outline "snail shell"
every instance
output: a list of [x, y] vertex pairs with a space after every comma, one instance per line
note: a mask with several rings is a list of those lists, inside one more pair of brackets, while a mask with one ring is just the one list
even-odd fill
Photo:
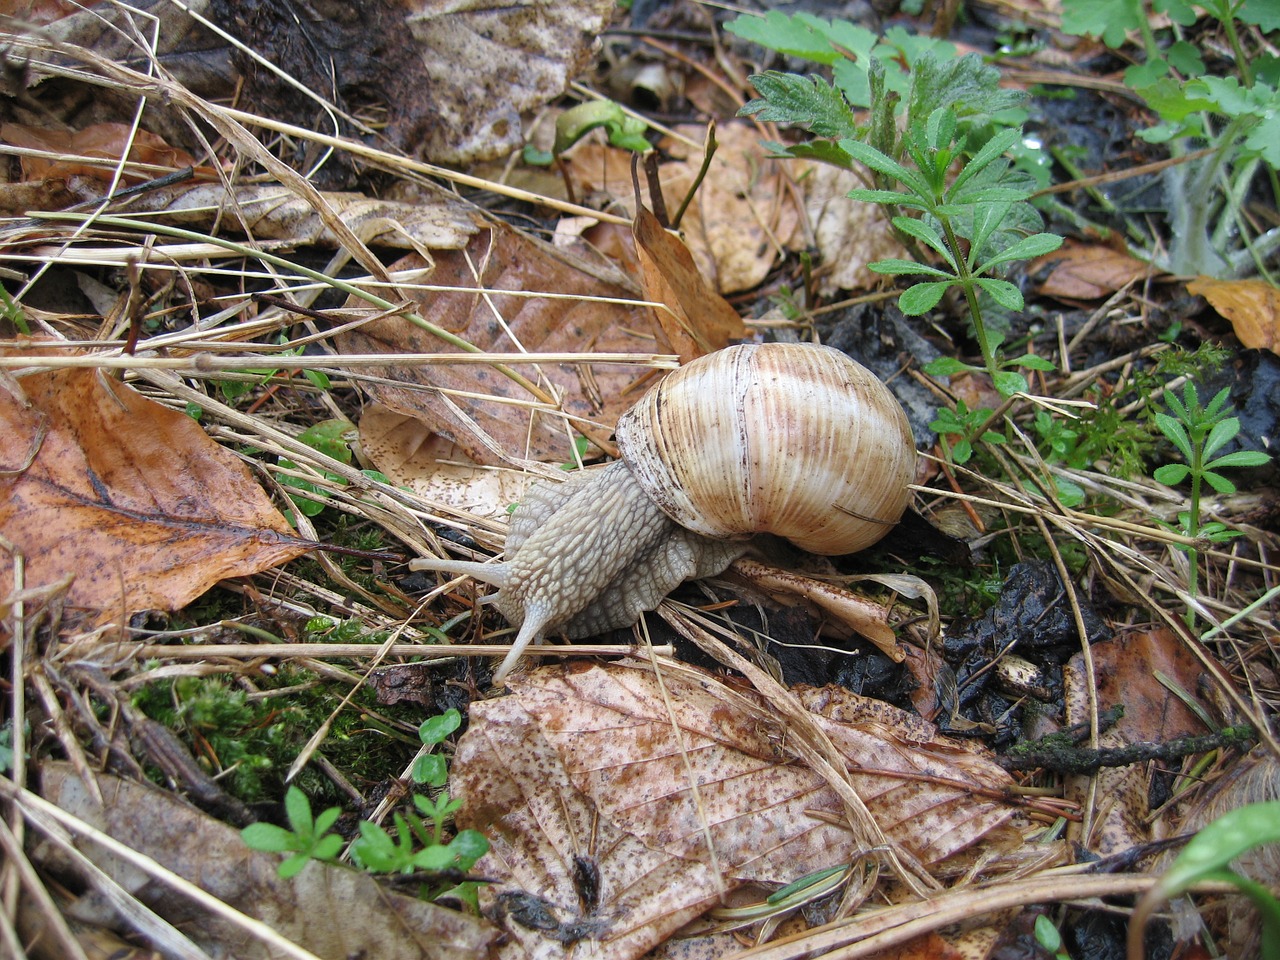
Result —
[[776, 343], [733, 346], [701, 358], [664, 379], [618, 421], [616, 434], [619, 450], [640, 485], [663, 512], [681, 526], [711, 538], [738, 539], [762, 532], [779, 535], [810, 552], [828, 555], [852, 553], [874, 544], [900, 519], [910, 499], [908, 485], [915, 477], [916, 453], [909, 423], [897, 399], [877, 377], [836, 349], [812, 345]]
[[672, 373], [620, 418], [616, 433], [623, 460], [562, 484], [535, 484], [513, 517], [502, 563], [488, 564], [430, 558], [411, 561], [411, 568], [467, 574], [500, 588], [489, 600], [520, 630], [510, 653], [494, 676], [500, 682], [529, 643], [556, 629], [574, 638], [630, 625], [683, 581], [717, 574], [748, 549], [745, 540], [758, 532], [779, 535], [808, 551], [832, 555], [855, 552], [879, 540], [900, 518], [909, 501], [917, 454], [906, 415], [890, 391], [871, 373], [835, 349], [801, 344], [736, 345], [699, 359]]

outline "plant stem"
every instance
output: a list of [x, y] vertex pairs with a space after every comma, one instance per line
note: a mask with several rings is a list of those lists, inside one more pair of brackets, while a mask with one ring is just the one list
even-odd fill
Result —
[[970, 312], [979, 346], [988, 373], [994, 381], [999, 370], [994, 354], [991, 348], [982, 318], [973, 276], [954, 231], [949, 217], [936, 214], [943, 229]]

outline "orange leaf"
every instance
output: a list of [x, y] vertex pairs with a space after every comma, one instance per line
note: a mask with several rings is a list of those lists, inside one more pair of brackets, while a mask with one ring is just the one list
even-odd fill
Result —
[[1247, 347], [1280, 352], [1277, 348], [1277, 335], [1280, 330], [1280, 290], [1260, 279], [1224, 281], [1202, 276], [1187, 284], [1188, 293], [1204, 297], [1220, 315], [1230, 321], [1239, 340]]
[[[193, 419], [156, 403], [94, 370], [71, 369], [27, 376], [19, 381], [27, 400], [0, 389], [0, 533], [25, 557], [27, 585], [35, 588], [75, 574], [68, 596], [74, 604], [102, 611], [103, 619], [153, 608], [180, 609], [222, 578], [248, 575], [300, 555], [314, 546], [296, 537], [242, 462], [210, 439]], [[13, 588], [13, 556], [0, 555], [0, 592]]]
[[[71, 132], [11, 123], [0, 124], [0, 139], [17, 146], [46, 151], [52, 154], [94, 157], [118, 162], [127, 144], [129, 148], [127, 159], [132, 162], [178, 168], [195, 165], [195, 160], [189, 153], [169, 146], [163, 138], [144, 130], [137, 130], [130, 139], [131, 126], [119, 123], [93, 124], [79, 131]], [[24, 179], [30, 180], [67, 177], [78, 174], [101, 178], [107, 177], [109, 171], [102, 166], [38, 157], [23, 157], [22, 165]], [[134, 174], [125, 178], [126, 182], [140, 182], [147, 179], [146, 175]]]

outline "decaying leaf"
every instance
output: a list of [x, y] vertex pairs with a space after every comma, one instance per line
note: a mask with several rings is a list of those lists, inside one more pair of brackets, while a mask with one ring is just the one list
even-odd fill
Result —
[[[509, 680], [512, 696], [473, 705], [471, 726], [459, 745], [452, 773], [455, 789], [465, 797], [464, 823], [488, 834], [514, 885], [556, 897], [567, 918], [579, 918], [568, 880], [574, 854], [607, 851], [618, 834], [637, 840], [645, 850], [666, 854], [692, 873], [685, 900], [664, 899], [661, 913], [642, 921], [628, 912], [621, 864], [600, 871], [601, 905], [580, 938], [586, 941], [646, 923], [669, 930], [706, 899], [705, 866], [731, 886], [748, 881], [782, 885], [817, 869], [854, 862], [868, 852], [858, 850], [836, 794], [794, 748], [776, 711], [756, 697], [728, 688], [713, 677], [685, 667], [664, 674], [660, 685], [651, 668], [583, 663], [537, 670]], [[1012, 783], [1009, 775], [980, 753], [938, 735], [932, 726], [897, 709], [835, 688], [801, 690], [798, 696], [848, 761], [850, 781], [887, 837], [907, 855], [939, 872], [946, 860], [1012, 823], [1016, 807], [991, 798]], [[574, 817], [542, 815], [561, 806], [565, 783], [572, 784]], [[613, 943], [606, 956], [627, 957]]]
[[[350, 868], [311, 862], [295, 877], [282, 881], [276, 872], [281, 857], [248, 849], [235, 829], [196, 810], [167, 791], [104, 774], [97, 775], [105, 803], [99, 805], [68, 764], [48, 763], [41, 767], [41, 792], [46, 800], [170, 870], [248, 916], [263, 921], [277, 933], [319, 956], [333, 960], [359, 956], [445, 960], [469, 960], [482, 955], [498, 933], [488, 922], [387, 890], [366, 874]], [[251, 938], [242, 927], [186, 899], [92, 841], [79, 840], [76, 846], [107, 874], [215, 958], [253, 960], [279, 957], [278, 949]], [[41, 846], [35, 856], [47, 868], [67, 868], [65, 856]]]
[[673, 350], [685, 362], [727, 346], [732, 339], [740, 339], [746, 335], [742, 320], [728, 302], [713, 289], [702, 276], [683, 242], [666, 231], [650, 211], [643, 209], [636, 212], [633, 223], [634, 239], [643, 277], [646, 298], [666, 305], [668, 310], [655, 310], [656, 316]]
[[[131, 204], [131, 210], [156, 213], [158, 222], [210, 228], [216, 223], [236, 225], [259, 240], [287, 240], [299, 246], [314, 245], [331, 248], [337, 245], [334, 237], [313, 207], [292, 190], [269, 184], [240, 184], [230, 196], [221, 184], [203, 184], [144, 193]], [[335, 215], [366, 243], [401, 250], [436, 250], [461, 248], [480, 228], [481, 220], [477, 211], [455, 195], [437, 187], [421, 187], [412, 203], [373, 199], [357, 193], [322, 193]]]
[[1059, 250], [1033, 261], [1029, 269], [1033, 273], [1048, 269], [1048, 275], [1042, 283], [1039, 291], [1042, 295], [1073, 300], [1090, 300], [1105, 297], [1152, 273], [1152, 266], [1122, 251], [1102, 244], [1084, 244], [1068, 241]]
[[398, 485], [408, 487], [426, 502], [450, 507], [471, 518], [505, 518], [511, 505], [519, 501], [527, 484], [527, 474], [501, 468], [483, 467], [470, 460], [456, 444], [431, 432], [421, 420], [397, 413], [378, 403], [371, 403], [364, 408], [359, 426], [360, 448], [370, 464]]
[[[424, 317], [486, 351], [653, 353], [657, 345], [649, 309], [624, 303], [606, 303], [574, 297], [637, 299], [637, 291], [600, 275], [608, 273], [497, 223], [474, 237], [464, 250], [438, 253], [431, 267], [415, 255], [400, 261], [392, 269], [424, 271], [418, 283], [463, 289], [422, 290], [414, 296], [416, 310]], [[368, 391], [398, 413], [421, 418], [433, 432], [452, 438], [472, 459], [487, 465], [520, 456], [563, 463], [573, 458], [575, 434], [586, 433], [603, 442], [619, 414], [634, 402], [634, 392], [648, 372], [631, 366], [577, 364], [520, 366], [519, 372], [560, 398], [560, 412], [535, 402], [529, 391], [486, 364], [394, 366], [376, 372], [402, 385], [372, 384]], [[377, 319], [337, 338], [342, 351], [354, 353], [420, 353], [461, 352], [401, 317]]]
[[1199, 277], [1187, 285], [1188, 292], [1205, 297], [1218, 313], [1231, 322], [1237, 336], [1245, 346], [1280, 353], [1280, 290], [1266, 281], [1257, 279], [1222, 281], [1207, 277]]
[[[21, 159], [23, 180], [63, 179], [75, 175], [86, 175], [105, 179], [111, 175], [111, 168], [66, 158], [78, 156], [119, 162], [124, 155], [129, 162], [177, 168], [194, 165], [196, 160], [184, 151], [172, 147], [159, 136], [142, 129], [133, 130], [130, 125], [121, 123], [104, 123], [92, 124], [74, 132], [59, 129], [36, 127], [14, 123], [2, 123], [0, 127], [0, 140], [24, 148], [46, 152], [54, 156], [48, 157], [26, 155]], [[132, 171], [123, 177], [125, 183], [135, 183], [149, 178]]]
[[819, 276], [819, 290], [826, 296], [840, 290], [862, 291], [883, 288], [886, 278], [872, 272], [867, 265], [881, 259], [911, 259], [911, 255], [896, 237], [883, 208], [879, 205], [851, 199], [846, 195], [853, 189], [865, 185], [853, 172], [817, 162], [808, 168], [803, 181], [804, 201], [823, 263], [828, 267]]
[[[0, 390], [0, 533], [25, 556], [27, 586], [49, 584], [74, 573], [70, 602], [101, 612], [104, 619], [149, 609], [179, 610], [222, 578], [248, 575], [301, 555], [313, 546], [293, 535], [287, 523], [236, 456], [212, 441], [191, 417], [162, 406], [94, 370], [74, 369], [25, 376], [19, 381], [26, 398]], [[6, 552], [0, 562], [3, 591], [12, 589], [13, 556]]]

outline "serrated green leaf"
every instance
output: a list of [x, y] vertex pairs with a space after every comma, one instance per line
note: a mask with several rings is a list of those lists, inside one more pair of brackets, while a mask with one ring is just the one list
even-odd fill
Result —
[[887, 259], [873, 262], [868, 265], [869, 269], [879, 274], [896, 275], [925, 275], [953, 279], [953, 275], [934, 267], [914, 261], [895, 259]]
[[987, 64], [977, 54], [967, 54], [962, 57], [943, 56], [940, 48], [923, 52], [912, 64], [912, 81], [907, 110], [908, 126], [923, 120], [939, 107], [947, 107], [955, 111], [957, 116], [971, 122], [1015, 106], [1025, 99], [1025, 92], [1001, 89], [999, 70]]
[[1023, 296], [1016, 286], [1006, 281], [990, 278], [977, 278], [974, 283], [987, 293], [999, 305], [1010, 311], [1021, 311], [1024, 306]]
[[843, 57], [834, 49], [826, 36], [811, 23], [815, 18], [806, 19], [800, 16], [789, 16], [778, 11], [770, 11], [764, 16], [742, 15], [724, 24], [725, 30], [746, 40], [785, 54], [799, 57], [830, 66]]
[[1280, 5], [1276, 4], [1274, 0], [1244, 0], [1243, 4], [1237, 11], [1236, 15], [1242, 22], [1258, 25], [1265, 33], [1280, 29]]
[[1062, 0], [1061, 29], [1068, 34], [1100, 37], [1109, 48], [1118, 48], [1125, 42], [1127, 32], [1140, 30], [1143, 25], [1144, 12], [1140, 4], [1134, 0]]
[[1198, 47], [1186, 41], [1176, 41], [1165, 52], [1169, 65], [1181, 73], [1188, 76], [1197, 76], [1203, 74], [1206, 69]]
[[949, 281], [942, 282], [925, 282], [916, 284], [902, 293], [899, 298], [899, 309], [908, 316], [919, 316], [936, 306], [947, 289], [953, 284]]
[[858, 136], [858, 127], [851, 110], [843, 95], [820, 76], [809, 77], [771, 71], [751, 76], [750, 81], [761, 97], [748, 103], [738, 111], [739, 116], [755, 115], [760, 121], [804, 124], [815, 136], [835, 139], [852, 138]]
[[1063, 237], [1046, 233], [1040, 233], [1022, 239], [1009, 246], [977, 268], [977, 272], [984, 273], [989, 271], [992, 266], [1016, 260], [1029, 260], [1054, 251], [1060, 248], [1063, 242]]
[[851, 168], [854, 159], [836, 143], [825, 139], [815, 139], [786, 147], [767, 141], [761, 142], [770, 157], [810, 159], [844, 169]]
[[1164, 58], [1154, 57], [1144, 63], [1134, 64], [1125, 69], [1123, 76], [1124, 82], [1130, 89], [1135, 90], [1151, 86], [1170, 74], [1170, 65]]

